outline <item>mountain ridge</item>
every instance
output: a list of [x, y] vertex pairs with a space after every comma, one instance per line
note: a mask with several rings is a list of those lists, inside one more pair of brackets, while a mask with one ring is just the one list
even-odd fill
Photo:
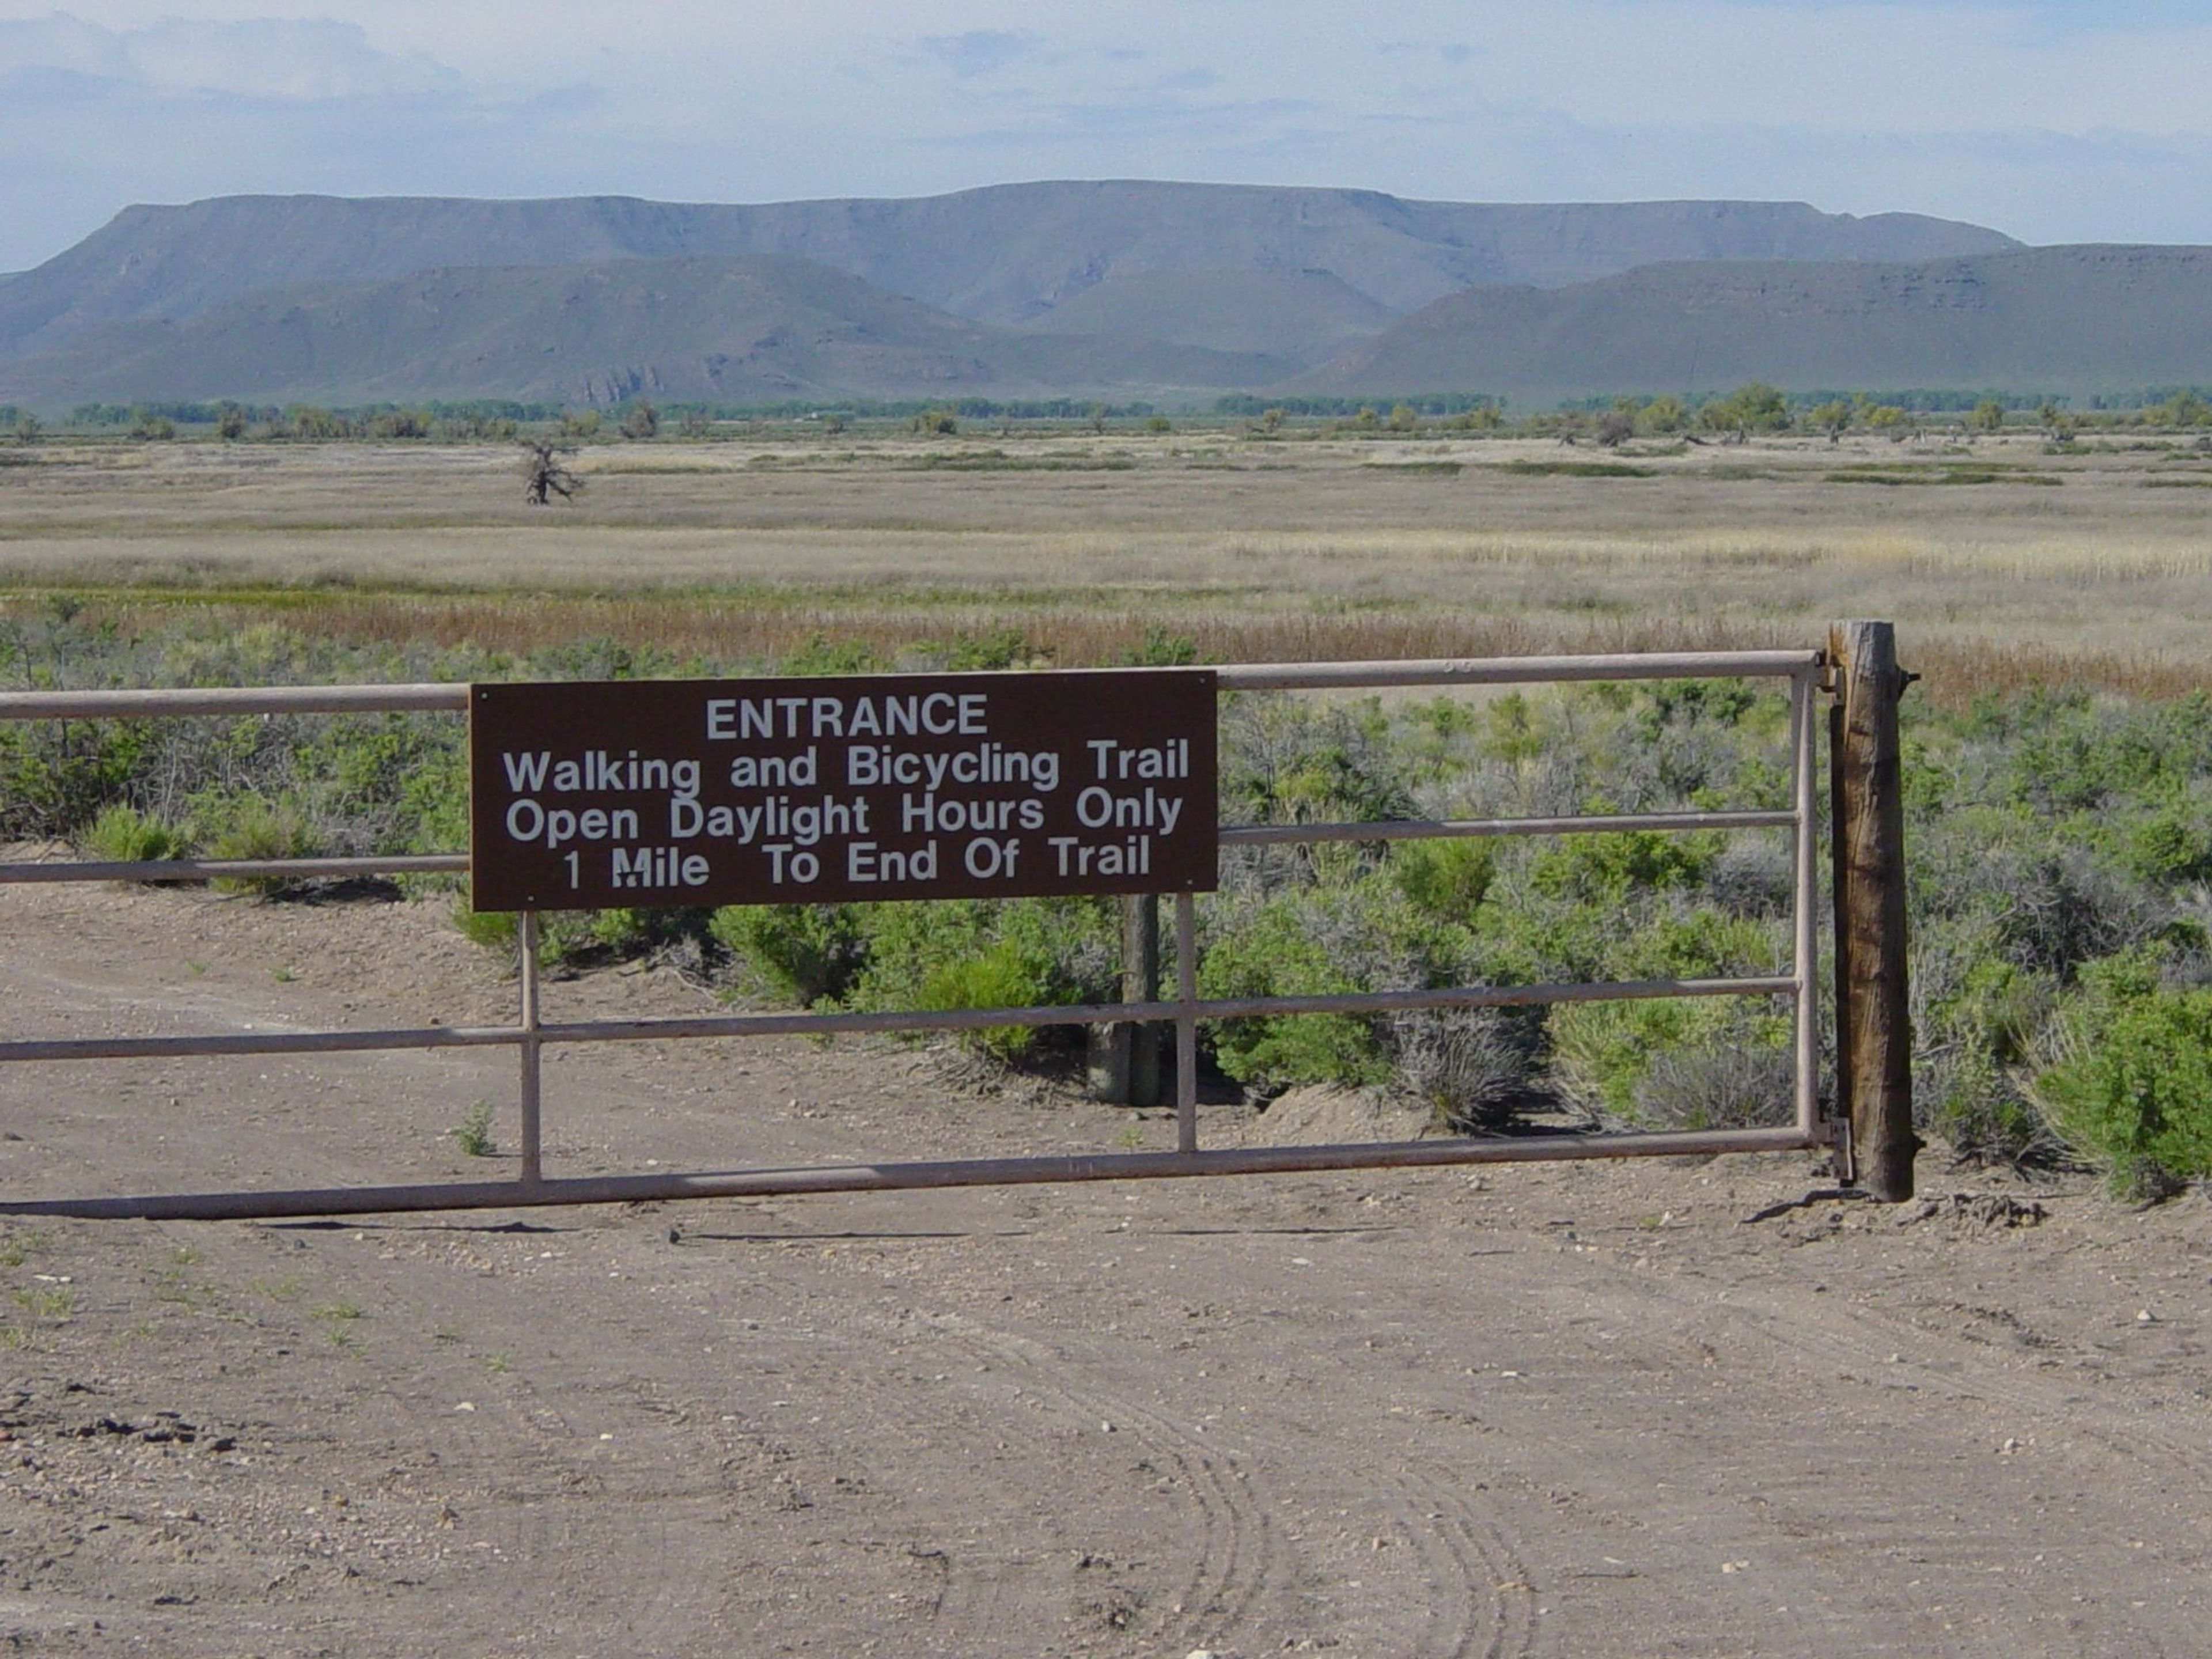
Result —
[[43, 408], [147, 399], [350, 402], [480, 397], [606, 404], [636, 396], [718, 403], [1079, 396], [1190, 402], [1227, 392], [1372, 398], [1443, 392], [1491, 393], [1524, 404], [1626, 392], [1702, 392], [1759, 379], [1794, 390], [1911, 386], [2093, 393], [2212, 381], [2212, 248], [2112, 243], [2032, 249], [1984, 228], [1906, 215], [1834, 216], [1790, 203], [1470, 204], [1411, 200], [1370, 191], [1104, 180], [997, 185], [939, 197], [719, 206], [606, 197], [494, 202], [440, 198], [245, 197], [131, 210], [35, 270], [0, 275], [0, 398]]
[[1825, 215], [1802, 203], [1684, 202], [1542, 204], [1425, 202], [1360, 190], [1103, 179], [1003, 185], [939, 196], [739, 204], [672, 204], [611, 196], [513, 201], [416, 197], [243, 196], [167, 207], [133, 206], [68, 251], [0, 286], [0, 358], [46, 355], [91, 329], [121, 322], [178, 321], [251, 293], [321, 281], [364, 282], [471, 266], [570, 265], [618, 259], [781, 254], [808, 259], [972, 321], [1027, 325], [1103, 283], [1181, 271], [1326, 272], [1372, 306], [1403, 315], [1471, 284], [1518, 281], [1558, 286], [1670, 258], [1912, 258], [2015, 245], [1995, 230], [1914, 215]]
[[429, 270], [380, 283], [307, 284], [250, 294], [185, 319], [114, 323], [88, 332], [52, 355], [0, 364], [0, 400], [54, 407], [71, 400], [213, 399], [346, 404], [480, 396], [611, 405], [635, 397], [727, 403], [890, 397], [1115, 395], [1124, 398], [1273, 381], [1298, 367], [1289, 360], [1157, 342], [1036, 333], [963, 319], [801, 258], [757, 255]]
[[[1501, 287], [1462, 290], [1350, 345], [1328, 361], [1111, 331], [1138, 325], [1159, 287], [1195, 289], [1228, 309], [1215, 333], [1236, 323], [1236, 298], [1267, 276], [1237, 272], [1224, 289], [1203, 272], [1129, 279], [1093, 319], [1076, 303], [1058, 320], [1100, 325], [1096, 333], [974, 322], [789, 255], [619, 260], [560, 267], [461, 267], [375, 283], [307, 284], [249, 295], [182, 320], [107, 324], [41, 357], [0, 362], [0, 400], [42, 408], [156, 398], [340, 403], [483, 397], [609, 404], [635, 396], [717, 403], [1080, 396], [1190, 403], [1227, 392], [1376, 398], [1440, 392], [1498, 395], [1522, 405], [1620, 393], [1699, 393], [1759, 379], [1793, 391], [1915, 386], [2094, 395], [2212, 381], [2212, 247], [2080, 244], [1912, 263], [1709, 262], [1655, 265], [1569, 288]], [[1296, 279], [1287, 286], [1309, 300], [1312, 329], [1327, 329], [1347, 291], [1331, 281]]]
[[2212, 380], [2212, 246], [2085, 243], [1918, 262], [1661, 264], [1561, 290], [1521, 286], [1467, 290], [1440, 301], [1282, 388], [1286, 392], [1352, 396], [1437, 390], [1486, 391], [1534, 402], [1626, 392], [1697, 392], [1760, 379], [1792, 390], [1909, 386], [2041, 390], [2084, 395]]

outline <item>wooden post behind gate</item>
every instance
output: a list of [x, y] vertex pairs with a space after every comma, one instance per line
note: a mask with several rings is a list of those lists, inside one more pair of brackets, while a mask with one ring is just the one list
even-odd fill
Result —
[[[1103, 1102], [1145, 1109], [1158, 1105], [1162, 1094], [1163, 1047], [1159, 1025], [1144, 1022], [1119, 1022], [1091, 1029], [1088, 1067], [1091, 1097]], [[1147, 1004], [1159, 999], [1161, 985], [1160, 902], [1158, 895], [1133, 895], [1121, 897], [1121, 1000]]]

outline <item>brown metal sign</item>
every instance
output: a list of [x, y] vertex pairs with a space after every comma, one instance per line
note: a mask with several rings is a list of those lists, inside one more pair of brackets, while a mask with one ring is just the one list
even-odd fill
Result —
[[1212, 671], [1174, 669], [758, 679], [477, 684], [471, 688], [471, 902], [480, 911], [1206, 890], [1217, 882], [1216, 677]]

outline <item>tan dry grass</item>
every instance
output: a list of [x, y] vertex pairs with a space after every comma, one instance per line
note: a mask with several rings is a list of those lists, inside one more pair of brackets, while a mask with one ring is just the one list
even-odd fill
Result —
[[[1698, 448], [1639, 459], [1650, 478], [1510, 474], [1506, 460], [1576, 459], [1559, 445], [1473, 441], [1256, 442], [1225, 434], [1137, 439], [1085, 435], [935, 441], [821, 440], [614, 447], [585, 452], [591, 486], [574, 508], [526, 508], [510, 450], [412, 446], [47, 447], [0, 469], [0, 591], [97, 586], [137, 615], [162, 602], [229, 605], [244, 618], [279, 604], [302, 624], [351, 636], [473, 641], [499, 650], [593, 635], [661, 644], [679, 654], [776, 656], [819, 633], [863, 639], [881, 651], [993, 625], [1015, 625], [1066, 663], [1113, 660], [1163, 627], [1218, 659], [1810, 642], [1840, 615], [1892, 617], [1939, 696], [2074, 677], [2152, 690], [2203, 684], [2212, 668], [2212, 491], [2161, 486], [2211, 477], [2203, 458], [2180, 449], [2049, 456], [2021, 440], [1983, 447], [1973, 462], [2058, 477], [2060, 483], [1889, 487], [1826, 481], [1838, 469], [1936, 465], [1957, 457], [1882, 443]], [[1383, 463], [1441, 459], [1462, 471], [1393, 475]]]

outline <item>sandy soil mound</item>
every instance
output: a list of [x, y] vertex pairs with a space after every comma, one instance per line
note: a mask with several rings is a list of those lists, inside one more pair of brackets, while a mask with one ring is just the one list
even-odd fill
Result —
[[1433, 1132], [1433, 1115], [1427, 1108], [1392, 1097], [1378, 1091], [1317, 1085], [1293, 1089], [1275, 1098], [1237, 1130], [1235, 1139], [1241, 1145], [1328, 1146], [1413, 1140]]

